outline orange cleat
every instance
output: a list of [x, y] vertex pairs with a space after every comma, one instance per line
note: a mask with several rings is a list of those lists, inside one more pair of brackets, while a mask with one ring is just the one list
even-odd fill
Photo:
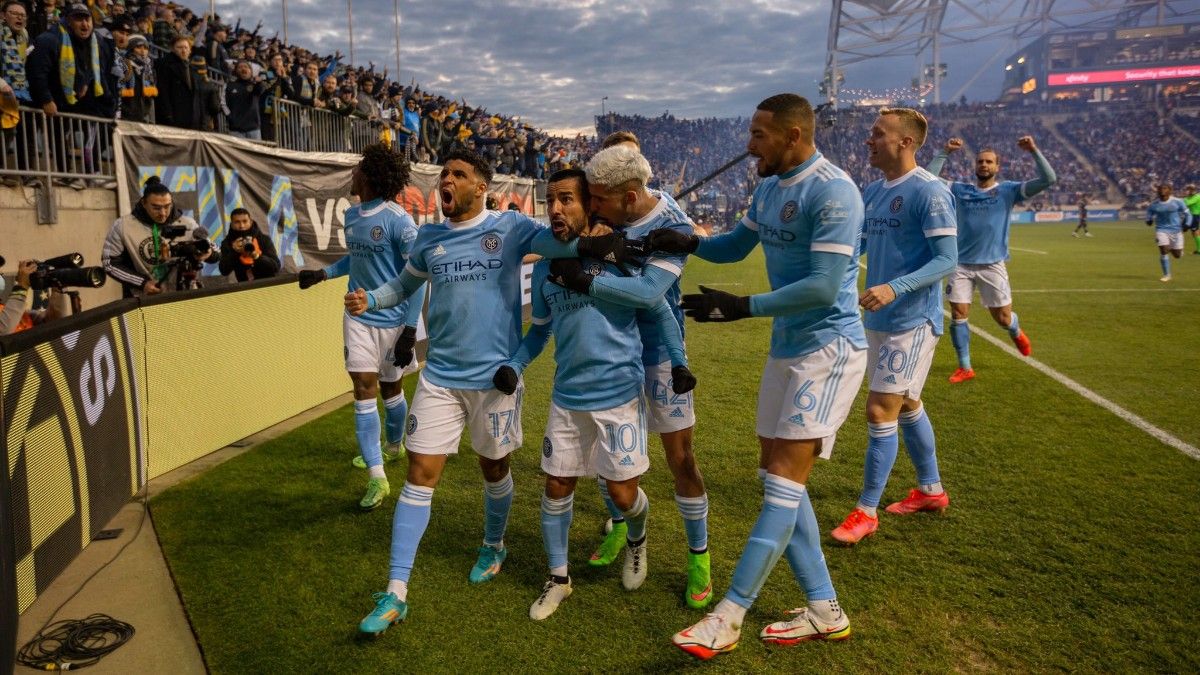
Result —
[[1023, 330], [1019, 329], [1017, 336], [1013, 337], [1012, 339], [1015, 345], [1022, 356], [1029, 356], [1031, 353], [1031, 342]]
[[975, 373], [973, 369], [965, 369], [960, 367], [956, 369], [952, 375], [948, 378], [950, 383], [959, 383], [974, 379]]
[[912, 489], [905, 499], [887, 506], [885, 510], [889, 513], [897, 515], [907, 515], [924, 511], [933, 511], [940, 512], [945, 510], [949, 504], [948, 494], [944, 491], [936, 495], [926, 495], [918, 489]]
[[834, 529], [831, 533], [832, 538], [846, 545], [851, 545], [855, 544], [864, 538], [873, 534], [878, 528], [878, 518], [869, 516], [856, 506], [846, 518], [840, 526]]

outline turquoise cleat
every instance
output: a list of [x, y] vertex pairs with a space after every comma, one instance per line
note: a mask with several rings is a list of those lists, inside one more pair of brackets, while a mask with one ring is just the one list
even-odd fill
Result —
[[483, 583], [489, 581], [499, 573], [507, 555], [507, 549], [497, 549], [487, 544], [479, 548], [477, 561], [468, 576], [471, 583]]
[[373, 598], [376, 602], [375, 609], [360, 622], [359, 627], [360, 634], [374, 637], [384, 633], [391, 625], [401, 622], [406, 618], [408, 611], [407, 603], [399, 600], [395, 594], [389, 592], [373, 593]]

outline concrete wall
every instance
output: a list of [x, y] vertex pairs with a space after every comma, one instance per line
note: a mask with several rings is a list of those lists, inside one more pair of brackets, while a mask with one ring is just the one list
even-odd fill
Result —
[[[88, 267], [101, 265], [101, 252], [104, 239], [116, 216], [116, 191], [95, 189], [76, 190], [66, 187], [54, 188], [58, 211], [58, 223], [54, 225], [38, 225], [35, 191], [31, 188], [0, 187], [0, 255], [7, 259], [1, 272], [7, 279], [10, 287], [19, 259], [44, 259], [72, 252], [81, 252]], [[81, 289], [80, 293], [84, 308], [90, 308], [121, 298], [121, 285], [111, 279], [100, 289]]]

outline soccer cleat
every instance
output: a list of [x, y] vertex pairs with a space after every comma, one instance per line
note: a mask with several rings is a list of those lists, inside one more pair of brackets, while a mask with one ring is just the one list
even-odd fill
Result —
[[708, 660], [719, 654], [729, 652], [736, 648], [740, 637], [740, 626], [733, 626], [725, 616], [710, 612], [700, 621], [686, 629], [675, 634], [672, 639], [673, 644], [693, 656], [703, 660]]
[[1168, 274], [1161, 277], [1160, 277], [1159, 281], [1162, 282], [1167, 282], [1171, 281], [1172, 277], [1170, 274]]
[[839, 620], [833, 623], [826, 623], [806, 608], [797, 608], [788, 612], [797, 615], [792, 619], [773, 623], [763, 628], [759, 635], [762, 641], [769, 644], [788, 646], [807, 641], [820, 640], [844, 640], [851, 636], [850, 622], [844, 612], [839, 614]]
[[546, 582], [540, 595], [530, 608], [529, 613], [530, 618], [534, 620], [544, 620], [555, 612], [561, 602], [571, 595], [573, 589], [569, 577], [565, 584], [555, 582], [553, 578]]
[[948, 494], [944, 491], [936, 495], [928, 495], [915, 488], [910, 491], [908, 496], [901, 501], [888, 505], [885, 510], [889, 513], [897, 515], [908, 515], [923, 511], [935, 511], [940, 512], [945, 510], [949, 504]]
[[360, 622], [359, 629], [360, 634], [372, 636], [379, 636], [391, 626], [402, 621], [406, 618], [408, 611], [407, 603], [399, 600], [395, 594], [387, 592], [385, 593], [374, 593], [372, 597], [376, 602], [375, 609]]
[[622, 574], [622, 584], [625, 589], [631, 591], [635, 590], [641, 586], [647, 576], [647, 548], [645, 538], [641, 544], [636, 546], [629, 544], [626, 549]]
[[1077, 232], [1073, 232], [1072, 235], [1075, 238], [1079, 238], [1079, 234]]
[[1085, 232], [1084, 235], [1085, 237], [1090, 238], [1094, 236], [1089, 232]]
[[485, 544], [478, 549], [478, 559], [468, 576], [471, 583], [483, 583], [492, 579], [500, 572], [507, 555], [507, 549], [498, 549]]
[[[382, 456], [384, 464], [392, 462], [399, 459], [404, 449], [402, 443], [389, 444], [383, 449]], [[357, 454], [352, 460], [352, 464], [355, 468], [362, 469], [366, 469], [367, 465], [361, 454]]]
[[952, 375], [948, 378], [950, 383], [959, 383], [974, 379], [975, 375], [974, 370], [969, 368], [965, 369], [960, 367], [956, 369]]
[[371, 478], [368, 482], [367, 488], [365, 494], [359, 503], [360, 508], [365, 511], [375, 510], [390, 493], [390, 486], [386, 478]]
[[705, 608], [712, 600], [712, 596], [710, 555], [708, 551], [699, 554], [689, 551], [688, 560], [688, 582], [685, 594], [685, 599], [688, 606], [695, 609]]
[[849, 545], [855, 544], [864, 538], [873, 534], [878, 528], [878, 518], [870, 516], [856, 506], [841, 524], [831, 532], [832, 538], [844, 544]]
[[626, 544], [628, 527], [627, 523], [623, 521], [614, 524], [599, 547], [592, 555], [588, 562], [590, 566], [599, 567], [606, 566], [612, 563]]
[[1012, 339], [1015, 345], [1022, 356], [1029, 356], [1031, 353], [1031, 342], [1023, 330], [1018, 329], [1018, 334], [1014, 337]]

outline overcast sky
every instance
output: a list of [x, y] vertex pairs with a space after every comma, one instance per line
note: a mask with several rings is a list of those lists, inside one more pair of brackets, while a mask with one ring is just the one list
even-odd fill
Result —
[[[826, 0], [743, 0], [739, 2], [644, 0], [634, 3], [593, 0], [500, 0], [488, 3], [463, 0], [401, 0], [401, 81], [415, 80], [425, 88], [455, 96], [495, 112], [518, 115], [540, 128], [561, 130], [591, 126], [603, 103], [608, 111], [657, 115], [666, 110], [682, 118], [748, 115], [763, 97], [789, 90], [816, 100], [824, 65], [831, 3]], [[349, 51], [345, 5], [335, 0], [288, 0], [289, 40], [320, 52]], [[355, 62], [389, 68], [394, 77], [396, 65], [393, 0], [353, 0]], [[846, 87], [880, 89], [907, 86], [915, 73], [915, 58], [908, 56], [874, 60], [846, 68]], [[263, 19], [266, 35], [282, 29], [281, 0], [219, 0], [216, 9], [227, 22], [240, 15], [245, 25]], [[942, 92], [946, 98], [976, 73], [987, 51], [1010, 47], [999, 41], [964, 53], [947, 50], [942, 57], [951, 67]], [[991, 100], [998, 96], [1004, 62], [996, 61], [965, 92], [970, 100]], [[187, 0], [198, 11], [208, 10], [196, 0]]]

